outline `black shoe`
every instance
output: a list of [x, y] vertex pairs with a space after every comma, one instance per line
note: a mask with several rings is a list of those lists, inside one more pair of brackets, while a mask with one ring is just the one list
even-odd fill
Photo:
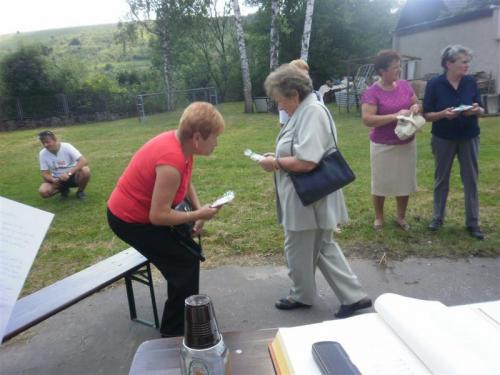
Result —
[[84, 200], [86, 197], [86, 193], [83, 191], [77, 191], [76, 194], [76, 198], [80, 200]]
[[366, 297], [355, 303], [348, 305], [341, 305], [339, 310], [333, 315], [338, 318], [345, 318], [350, 316], [355, 312], [358, 310], [368, 308], [372, 306], [372, 300], [367, 297]]
[[481, 231], [479, 227], [467, 227], [467, 231], [468, 231], [470, 235], [478, 240], [484, 240], [484, 235]]
[[312, 306], [310, 305], [304, 304], [300, 302], [296, 301], [291, 301], [287, 298], [283, 298], [275, 302], [275, 306], [277, 309], [284, 310], [289, 310], [299, 308], [309, 308]]
[[428, 226], [428, 229], [432, 231], [436, 231], [443, 225], [443, 221], [439, 219], [432, 219]]

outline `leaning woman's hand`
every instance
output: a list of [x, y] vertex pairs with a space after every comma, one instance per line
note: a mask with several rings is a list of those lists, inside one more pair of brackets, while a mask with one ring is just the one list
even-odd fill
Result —
[[268, 172], [272, 172], [278, 169], [276, 159], [274, 156], [266, 156], [265, 158], [259, 161], [260, 166], [266, 171]]
[[200, 219], [201, 220], [196, 220], [192, 232], [192, 236], [195, 237], [199, 235], [201, 235], [205, 221]]
[[204, 205], [196, 211], [197, 217], [202, 220], [209, 220], [218, 212], [221, 207], [212, 207], [209, 205]]

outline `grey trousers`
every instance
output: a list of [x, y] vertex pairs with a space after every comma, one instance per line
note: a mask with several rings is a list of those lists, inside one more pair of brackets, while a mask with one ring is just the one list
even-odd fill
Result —
[[333, 291], [342, 304], [352, 304], [367, 296], [358, 279], [351, 269], [341, 249], [333, 239], [333, 230], [318, 230], [293, 231], [285, 230], [285, 254], [289, 271], [288, 275], [292, 281], [292, 285], [289, 295], [292, 299], [312, 306], [316, 293], [315, 272], [317, 265]]
[[465, 212], [465, 225], [469, 227], [477, 227], [479, 223], [479, 201], [477, 183], [479, 171], [478, 166], [479, 145], [480, 143], [479, 136], [471, 139], [463, 140], [447, 140], [433, 135], [431, 141], [431, 146], [435, 161], [434, 202], [434, 207], [433, 218], [443, 221], [445, 216], [445, 210], [449, 187], [450, 175], [455, 155], [457, 155], [460, 167], [460, 174], [464, 190]]

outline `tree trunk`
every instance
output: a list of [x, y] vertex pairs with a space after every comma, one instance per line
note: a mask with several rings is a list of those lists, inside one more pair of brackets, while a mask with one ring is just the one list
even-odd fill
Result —
[[245, 106], [245, 113], [249, 113], [253, 112], [252, 93], [252, 88], [250, 76], [250, 72], [245, 43], [244, 37], [244, 33], [242, 25], [239, 4], [238, 0], [232, 0], [234, 14], [234, 18], [236, 29], [236, 35], [239, 49], [242, 74], [243, 82], [243, 86]]
[[274, 70], [278, 67], [279, 63], [279, 31], [277, 22], [280, 9], [279, 4], [279, 0], [272, 0], [271, 5], [271, 14], [270, 37], [270, 71]]
[[163, 64], [165, 89], [166, 105], [166, 111], [172, 111], [174, 108], [175, 102], [174, 104], [173, 82], [171, 62], [171, 46], [169, 32], [165, 31], [161, 34], [162, 42], [162, 46]]
[[161, 44], [161, 52], [163, 59], [163, 67], [166, 110], [169, 111], [173, 110], [175, 105], [173, 87], [173, 75], [171, 49], [171, 30], [175, 30], [176, 22], [183, 22], [182, 17], [179, 16], [185, 8], [184, 3], [167, 0], [127, 0], [131, 13], [132, 18], [136, 20], [147, 30], [158, 37]]
[[302, 38], [301, 55], [301, 59], [307, 62], [308, 58], [309, 44], [311, 32], [313, 14], [314, 12], [314, 0], [307, 0], [305, 17], [303, 34]]

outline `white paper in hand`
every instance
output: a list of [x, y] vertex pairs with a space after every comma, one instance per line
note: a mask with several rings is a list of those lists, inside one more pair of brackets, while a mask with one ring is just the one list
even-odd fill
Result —
[[255, 161], [259, 161], [265, 158], [263, 155], [255, 153], [251, 150], [250, 149], [246, 149], [244, 152], [244, 155], [249, 157], [250, 159]]
[[452, 109], [453, 112], [460, 112], [467, 111], [473, 108], [473, 106], [469, 105], [461, 105]]
[[235, 197], [235, 193], [232, 191], [227, 191], [226, 193], [211, 204], [210, 207], [214, 208], [219, 207], [232, 201]]

